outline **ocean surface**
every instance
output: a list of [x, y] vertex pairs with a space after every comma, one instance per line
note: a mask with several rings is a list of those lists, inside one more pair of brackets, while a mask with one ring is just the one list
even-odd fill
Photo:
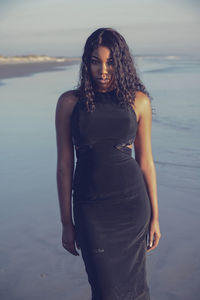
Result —
[[[52, 72], [39, 73], [24, 77], [7, 79], [0, 82], [0, 128], [1, 136], [0, 159], [0, 206], [0, 299], [5, 300], [90, 300], [90, 290], [81, 256], [73, 256], [62, 247], [61, 240], [61, 226], [59, 212], [56, 182], [56, 157], [55, 110], [58, 98], [64, 91], [75, 88], [78, 80], [79, 64], [75, 64]], [[200, 241], [198, 233], [200, 223], [199, 219], [200, 209], [200, 140], [199, 136], [200, 126], [200, 102], [199, 98], [200, 90], [200, 61], [198, 57], [182, 56], [146, 56], [141, 57], [137, 56], [136, 61], [140, 76], [152, 96], [153, 117], [152, 124], [152, 148], [157, 174], [158, 196], [161, 236], [159, 247], [147, 254], [147, 272], [151, 295], [151, 300], [199, 300], [200, 261], [199, 257]]]

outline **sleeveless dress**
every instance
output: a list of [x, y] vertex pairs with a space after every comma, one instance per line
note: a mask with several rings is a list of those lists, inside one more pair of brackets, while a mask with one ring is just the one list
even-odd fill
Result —
[[138, 163], [132, 156], [132, 150], [125, 145], [133, 143], [137, 129], [137, 121], [135, 111], [126, 105], [122, 106], [118, 103], [114, 90], [110, 92], [95, 92], [95, 104], [96, 108], [94, 112], [88, 112], [81, 107], [80, 102], [77, 102], [71, 116], [71, 131], [76, 153], [76, 164], [72, 186], [73, 212], [76, 236], [79, 243], [83, 260], [89, 283], [91, 287], [92, 300], [150, 300], [149, 289], [146, 277], [146, 262], [147, 236], [151, 213], [150, 203], [142, 173]]

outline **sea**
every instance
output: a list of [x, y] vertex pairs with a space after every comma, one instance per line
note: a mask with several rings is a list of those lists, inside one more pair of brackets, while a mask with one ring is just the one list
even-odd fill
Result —
[[[61, 229], [56, 181], [56, 163], [57, 157], [55, 123], [55, 111], [58, 98], [65, 91], [76, 88], [78, 80], [80, 66], [77, 64], [56, 68], [52, 72], [36, 73], [29, 76], [5, 79], [0, 81], [0, 128], [1, 136], [0, 159], [0, 270], [0, 299], [5, 300], [89, 300], [91, 295], [83, 262], [81, 256], [73, 256], [62, 247], [61, 238]], [[152, 98], [152, 128], [151, 133], [152, 151], [156, 169], [160, 227], [161, 231], [161, 237], [158, 247], [147, 254], [147, 274], [151, 295], [151, 300], [198, 300], [200, 291], [199, 285], [200, 271], [200, 262], [199, 257], [200, 241], [198, 233], [200, 224], [200, 102], [200, 58], [188, 55], [145, 55], [135, 57], [136, 67], [141, 78]]]

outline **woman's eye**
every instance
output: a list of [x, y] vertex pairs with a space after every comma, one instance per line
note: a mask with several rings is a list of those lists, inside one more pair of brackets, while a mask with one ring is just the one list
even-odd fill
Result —
[[112, 60], [108, 62], [108, 65], [113, 65], [113, 61]]
[[99, 62], [97, 60], [91, 59], [91, 63], [93, 64], [97, 64]]

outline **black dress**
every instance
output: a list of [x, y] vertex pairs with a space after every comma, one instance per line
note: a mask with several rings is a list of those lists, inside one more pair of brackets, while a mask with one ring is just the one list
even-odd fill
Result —
[[146, 263], [147, 235], [151, 212], [150, 203], [142, 173], [137, 161], [132, 156], [132, 150], [125, 145], [133, 143], [137, 128], [136, 112], [126, 105], [122, 106], [118, 102], [114, 90], [110, 92], [96, 92], [95, 97], [96, 108], [94, 112], [88, 112], [82, 108], [81, 104], [77, 102], [72, 113], [71, 120], [72, 136], [76, 151], [76, 166], [73, 179], [73, 211], [76, 235], [79, 242], [84, 263], [92, 293], [92, 300], [150, 300], [149, 289], [146, 277]]

